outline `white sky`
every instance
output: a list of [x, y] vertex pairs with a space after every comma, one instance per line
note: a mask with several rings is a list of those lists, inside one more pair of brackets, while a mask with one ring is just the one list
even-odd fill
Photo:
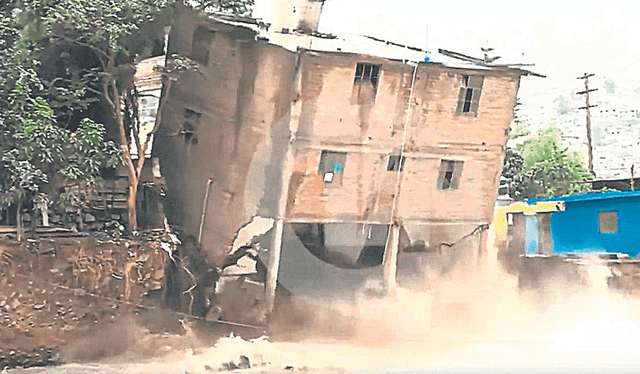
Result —
[[[562, 0], [540, 0], [536, 2], [522, 2], [511, 0], [457, 1], [395, 0], [326, 0], [321, 18], [320, 31], [338, 34], [354, 34], [369, 35], [429, 49], [435, 53], [442, 48], [482, 57], [480, 47], [488, 45], [495, 48], [494, 54], [504, 57], [497, 62], [524, 62], [536, 64], [531, 70], [549, 76], [545, 79], [525, 77], [521, 85], [521, 95], [526, 106], [526, 96], [552, 87], [578, 90], [582, 83], [574, 78], [586, 72], [597, 74], [593, 81], [596, 86], [607, 77], [613, 78], [622, 91], [627, 84], [629, 92], [640, 85], [640, 2], [618, 0], [581, 2]], [[255, 16], [269, 19], [271, 0], [256, 0]]]

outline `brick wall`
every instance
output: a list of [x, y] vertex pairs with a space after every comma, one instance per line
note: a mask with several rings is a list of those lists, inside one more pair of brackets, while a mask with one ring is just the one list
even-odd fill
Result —
[[[414, 65], [378, 57], [339, 52], [291, 51], [258, 38], [252, 30], [210, 20], [193, 12], [177, 11], [177, 21], [170, 37], [169, 52], [201, 59], [200, 72], [186, 72], [174, 86], [163, 114], [163, 122], [155, 141], [154, 154], [160, 157], [168, 188], [167, 207], [169, 219], [197, 236], [208, 178], [212, 180], [202, 241], [216, 260], [222, 258], [236, 231], [254, 215], [277, 217], [281, 195], [286, 193], [286, 219], [290, 222], [316, 222], [320, 221], [388, 223], [391, 219], [398, 178], [398, 170], [387, 170], [389, 154], [399, 154], [404, 142], [406, 162], [400, 177], [401, 191], [395, 200], [395, 219], [432, 227], [423, 231], [422, 237], [450, 241], [491, 219], [506, 138], [519, 81], [518, 72], [483, 69], [456, 69], [432, 63], [419, 65], [411, 95]], [[484, 75], [477, 115], [455, 115], [464, 75]], [[340, 152], [344, 160], [331, 184], [319, 167], [323, 151]], [[455, 189], [439, 189], [443, 160], [455, 161], [462, 167], [456, 173]], [[192, 136], [184, 136], [185, 123], [190, 121], [193, 128]], [[369, 75], [362, 70], [356, 80], [357, 64], [367, 64]], [[288, 186], [282, 186], [282, 173], [289, 175]], [[286, 153], [291, 152], [292, 162], [287, 162]]]
[[[291, 181], [288, 212], [289, 220], [306, 221], [330, 220], [345, 221], [390, 222], [398, 172], [387, 170], [388, 155], [400, 150], [403, 141], [405, 122], [408, 122], [402, 187], [396, 203], [396, 218], [404, 220], [471, 222], [490, 222], [502, 160], [502, 156], [518, 86], [519, 76], [505, 72], [477, 71], [447, 68], [436, 64], [421, 64], [417, 72], [409, 119], [407, 113], [413, 70], [411, 65], [370, 56], [334, 53], [308, 52], [302, 55], [301, 109], [295, 148], [295, 165]], [[455, 115], [459, 92], [463, 82], [463, 75], [480, 74], [485, 76], [477, 115]], [[354, 74], [358, 61], [381, 65], [374, 99], [368, 98], [368, 104], [354, 98]], [[317, 168], [323, 150], [347, 153], [340, 185], [325, 183]], [[437, 182], [442, 159], [464, 162], [457, 190], [439, 190]]]

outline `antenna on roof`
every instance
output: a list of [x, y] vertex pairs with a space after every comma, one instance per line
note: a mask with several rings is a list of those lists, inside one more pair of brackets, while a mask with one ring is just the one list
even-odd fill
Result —
[[424, 60], [427, 64], [429, 61], [429, 57], [427, 56], [429, 52], [429, 29], [428, 22], [426, 23], [425, 48], [425, 53]]
[[426, 37], [425, 35], [426, 41], [425, 50], [428, 51], [429, 49], [429, 30], [428, 21], [426, 24]]

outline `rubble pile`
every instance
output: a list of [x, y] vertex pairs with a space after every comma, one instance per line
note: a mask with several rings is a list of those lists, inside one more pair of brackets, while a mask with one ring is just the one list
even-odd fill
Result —
[[117, 233], [97, 233], [87, 236], [42, 237], [21, 243], [9, 235], [0, 236], [0, 348], [0, 367], [45, 365], [60, 362], [60, 356], [70, 344], [77, 344], [95, 333], [108, 329], [110, 325], [130, 319], [131, 315], [139, 308], [144, 296], [162, 291], [165, 268], [176, 243], [165, 230], [153, 230], [131, 237], [122, 237]]
[[637, 259], [623, 258], [617, 258], [618, 257], [608, 260], [608, 265], [612, 275], [607, 280], [608, 286], [613, 289], [624, 291], [628, 296], [636, 296], [640, 295], [640, 263]]
[[8, 350], [0, 349], [0, 367], [4, 368], [7, 367], [25, 367], [25, 368], [37, 366], [42, 366], [56, 363], [56, 359], [51, 348], [40, 347], [32, 349], [30, 352], [24, 352], [20, 350]]

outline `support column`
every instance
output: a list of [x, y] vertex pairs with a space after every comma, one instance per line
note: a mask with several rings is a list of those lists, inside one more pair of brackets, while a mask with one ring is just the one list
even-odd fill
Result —
[[[299, 121], [302, 109], [302, 100], [298, 100], [292, 102], [288, 133], [286, 146], [287, 150], [282, 161], [282, 167], [280, 176], [280, 195], [278, 205], [277, 215], [274, 226], [275, 226], [274, 235], [267, 271], [267, 277], [265, 287], [265, 314], [271, 313], [274, 307], [276, 287], [277, 285], [281, 253], [283, 245], [283, 239], [285, 220], [287, 216], [287, 206], [289, 199], [289, 186], [292, 173], [294, 169], [295, 157], [295, 144]], [[296, 67], [294, 84], [293, 89], [294, 93], [294, 97], [300, 94], [302, 85], [301, 50], [296, 53]]]
[[483, 274], [487, 274], [488, 270], [488, 261], [487, 248], [488, 230], [484, 229], [479, 232], [479, 241], [478, 246], [477, 259], [476, 264], [478, 268]]
[[273, 239], [271, 252], [269, 258], [269, 262], [267, 272], [267, 278], [265, 287], [266, 295], [265, 311], [267, 314], [271, 312], [274, 306], [275, 296], [280, 260], [284, 227], [284, 220], [280, 218], [275, 221], [274, 241]]
[[538, 222], [538, 253], [545, 255], [552, 255], [552, 241], [551, 234], [550, 219], [551, 213], [547, 212], [537, 212]]
[[383, 291], [388, 295], [395, 295], [396, 289], [397, 261], [400, 227], [398, 222], [394, 222], [390, 227], [385, 247], [383, 266]]
[[487, 262], [486, 260], [487, 268], [487, 273], [489, 277], [489, 280], [495, 280], [497, 277], [499, 269], [498, 253], [498, 249], [496, 245], [496, 229], [495, 224], [492, 223], [487, 233]]

